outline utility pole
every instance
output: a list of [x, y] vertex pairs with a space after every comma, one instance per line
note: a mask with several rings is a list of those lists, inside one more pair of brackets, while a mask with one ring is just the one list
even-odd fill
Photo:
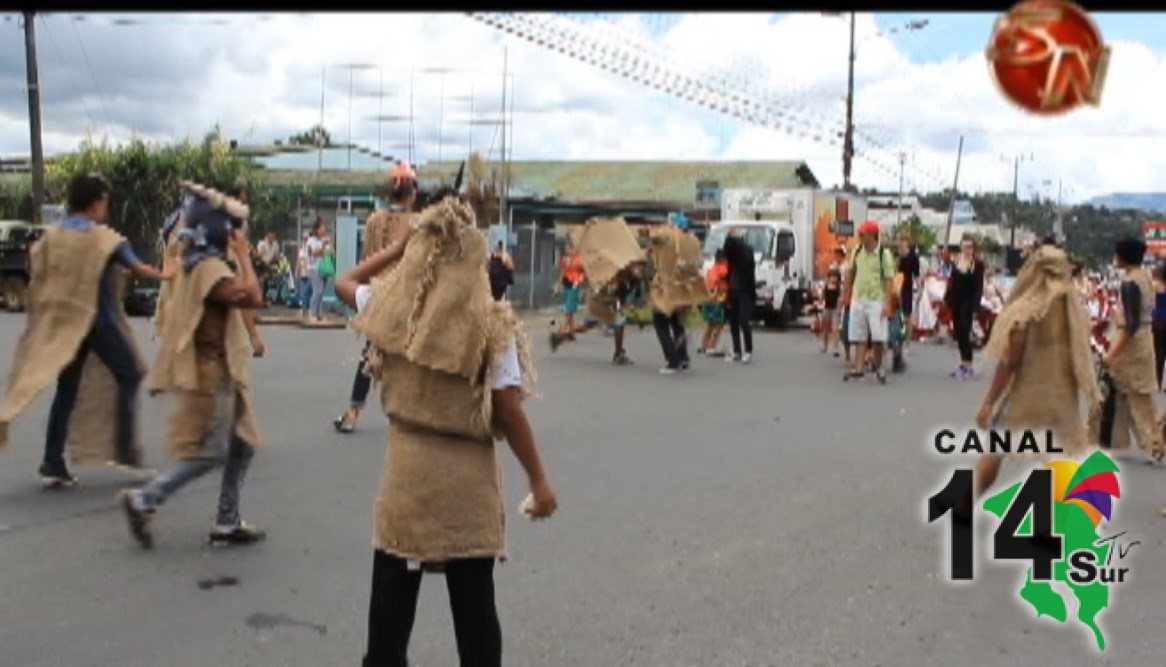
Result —
[[347, 135], [347, 170], [351, 172], [351, 154], [352, 146], [351, 141], [352, 139], [351, 132], [353, 91], [354, 73], [355, 69], [349, 66], [350, 80], [348, 102], [348, 122]]
[[898, 228], [901, 223], [901, 215], [903, 199], [904, 177], [905, 152], [900, 152], [899, 156], [900, 168], [899, 190], [896, 220], [896, 228]]
[[852, 162], [854, 152], [853, 141], [853, 108], [854, 86], [855, 40], [855, 13], [851, 11], [850, 22], [849, 49], [848, 82], [846, 105], [846, 123], [843, 146], [843, 191], [852, 191], [850, 179]]
[[23, 11], [24, 24], [30, 130], [32, 181], [32, 222], [38, 225], [41, 221], [41, 209], [44, 197], [44, 161], [41, 132], [41, 111], [34, 21], [35, 11]]
[[1015, 157], [1014, 166], [1014, 182], [1012, 208], [1012, 215], [1010, 237], [1010, 248], [1015, 252], [1016, 245], [1015, 241], [1016, 237], [1016, 230], [1019, 220], [1018, 185], [1018, 172], [1020, 157], [1019, 155]]
[[958, 179], [962, 154], [963, 137], [961, 134], [957, 156], [957, 161], [953, 186], [953, 190], [949, 206], [948, 217], [944, 237], [942, 242], [945, 249], [950, 245], [950, 232], [953, 220], [954, 210], [954, 206], [958, 192]]
[[502, 79], [501, 114], [501, 137], [500, 156], [501, 162], [500, 189], [499, 224], [508, 219], [506, 210], [508, 205], [505, 186], [506, 172], [506, 98], [508, 67], [508, 51], [504, 46], [504, 62]]

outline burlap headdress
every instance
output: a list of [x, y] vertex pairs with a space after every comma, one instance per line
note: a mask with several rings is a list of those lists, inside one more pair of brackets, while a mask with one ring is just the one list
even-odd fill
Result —
[[1020, 272], [1003, 309], [993, 326], [991, 337], [984, 351], [985, 355], [1003, 360], [1007, 354], [1010, 332], [1014, 329], [1042, 319], [1058, 300], [1064, 300], [1068, 311], [1068, 336], [1073, 371], [1079, 387], [1094, 402], [1102, 399], [1089, 349], [1090, 327], [1089, 317], [1071, 278], [1072, 266], [1063, 250], [1051, 245], [1044, 245], [1032, 251]]

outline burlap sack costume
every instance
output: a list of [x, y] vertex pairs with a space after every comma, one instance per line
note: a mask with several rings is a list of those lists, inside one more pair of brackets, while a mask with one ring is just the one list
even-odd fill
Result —
[[382, 486], [375, 504], [374, 548], [400, 557], [425, 562], [488, 556], [505, 558], [504, 519], [501, 471], [494, 442], [491, 382], [501, 355], [514, 340], [524, 372], [531, 374], [527, 340], [509, 305], [492, 300], [486, 272], [486, 239], [476, 228], [473, 210], [452, 197], [421, 212], [418, 230], [397, 267], [375, 283], [367, 306], [352, 323], [376, 348], [369, 365], [390, 382], [381, 382], [383, 406], [390, 419], [389, 443]]
[[[1093, 442], [1087, 435], [1081, 408], [1082, 399], [1090, 409], [1102, 401], [1089, 351], [1089, 317], [1071, 281], [1071, 266], [1064, 251], [1051, 246], [1041, 246], [1026, 262], [993, 329], [985, 354], [989, 358], [1006, 359], [1010, 332], [1015, 328], [1025, 328], [1027, 332], [1022, 361], [1014, 373], [996, 418], [996, 426], [1017, 433], [1029, 428], [1040, 439], [1045, 430], [1053, 430], [1055, 444], [1065, 452], [1055, 458], [1079, 458], [1093, 451]], [[1026, 453], [1011, 455], [1037, 464], [1045, 457]]]
[[650, 301], [653, 308], [667, 315], [671, 315], [678, 308], [689, 306], [698, 306], [713, 299], [707, 287], [701, 272], [704, 259], [701, 245], [696, 236], [673, 225], [667, 225], [651, 234], [652, 257], [655, 271], [650, 288]]
[[[81, 232], [55, 227], [47, 228], [42, 238], [32, 245], [29, 254], [31, 280], [29, 287], [27, 327], [17, 346], [4, 402], [0, 407], [0, 449], [7, 445], [9, 424], [20, 414], [48, 387], [55, 384], [60, 374], [76, 356], [80, 346], [92, 328], [97, 317], [101, 279], [116, 249], [127, 240], [107, 226], [95, 225], [89, 231]], [[115, 461], [115, 419], [116, 381], [102, 362], [91, 352], [86, 360], [75, 406], [69, 420], [66, 450], [71, 460], [78, 464]], [[146, 367], [136, 349], [132, 329], [120, 304], [125, 282], [124, 270], [117, 268], [118, 327], [134, 354], [139, 369], [144, 375]], [[134, 449], [140, 453], [140, 443], [134, 442]]]
[[[215, 453], [204, 451], [204, 436], [213, 416], [216, 393], [227, 383], [234, 387], [237, 399], [234, 406], [235, 434], [250, 447], [259, 447], [260, 439], [250, 395], [249, 361], [251, 357], [250, 341], [240, 308], [227, 308], [223, 325], [225, 355], [201, 351], [194, 340], [207, 310], [206, 299], [217, 284], [236, 275], [227, 261], [219, 257], [208, 257], [198, 262], [192, 270], [181, 269], [170, 285], [165, 315], [160, 326], [158, 354], [152, 376], [151, 391], [156, 392], [176, 391], [179, 404], [171, 415], [169, 439], [173, 457], [180, 459], [201, 458]], [[183, 187], [197, 191], [236, 217], [246, 218], [249, 212], [245, 206], [216, 192], [185, 182]], [[175, 238], [171, 245], [177, 247], [182, 243]]]
[[617, 274], [635, 263], [646, 260], [644, 253], [631, 229], [622, 217], [608, 218], [593, 218], [588, 221], [580, 234], [578, 248], [592, 292], [588, 300], [589, 313], [605, 324], [610, 325], [616, 320], [615, 300], [608, 291], [608, 287]]
[[362, 261], [401, 239], [406, 235], [410, 222], [415, 216], [411, 213], [399, 211], [380, 210], [372, 214], [366, 222], [361, 254]]

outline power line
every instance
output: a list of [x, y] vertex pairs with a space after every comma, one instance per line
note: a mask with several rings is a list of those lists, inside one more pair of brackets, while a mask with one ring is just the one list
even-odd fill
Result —
[[61, 50], [51, 30], [49, 23], [42, 14], [37, 17], [44, 28], [64, 69], [69, 80], [82, 106], [87, 122], [90, 127], [94, 126], [93, 120], [83, 94], [80, 89], [73, 75], [64, 58]]
[[98, 98], [107, 121], [107, 131], [110, 137], [113, 137], [113, 126], [104, 97], [102, 93], [83, 42], [77, 27], [77, 20], [76, 16], [69, 15], [72, 20], [70, 22], [79, 45], [87, 68], [93, 81]]

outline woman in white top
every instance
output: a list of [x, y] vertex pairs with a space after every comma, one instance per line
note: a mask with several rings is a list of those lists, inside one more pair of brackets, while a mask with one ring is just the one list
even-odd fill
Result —
[[319, 266], [322, 259], [332, 253], [332, 247], [328, 232], [328, 225], [320, 219], [315, 226], [313, 236], [306, 242], [307, 256], [306, 270], [311, 284], [312, 294], [308, 316], [313, 321], [318, 323], [323, 321], [322, 312], [323, 301], [329, 280], [320, 275]]
[[309, 231], [304, 235], [298, 251], [297, 260], [296, 274], [299, 281], [298, 288], [298, 292], [302, 318], [306, 320], [308, 315], [310, 305], [311, 293], [311, 282], [309, 278], [307, 267], [308, 261], [308, 252], [307, 247], [312, 235]]

